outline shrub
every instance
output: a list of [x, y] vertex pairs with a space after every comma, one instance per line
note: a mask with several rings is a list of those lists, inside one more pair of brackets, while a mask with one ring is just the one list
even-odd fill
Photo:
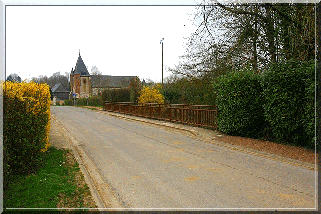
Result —
[[107, 89], [102, 92], [102, 99], [105, 103], [105, 101], [116, 102], [129, 102], [131, 94], [130, 89], [126, 88], [121, 88], [123, 89]]
[[141, 83], [138, 77], [134, 78], [136, 79], [131, 80], [129, 88], [130, 92], [130, 102], [132, 102], [137, 103], [137, 102], [139, 95], [140, 90], [141, 92], [142, 87]]
[[40, 165], [40, 158], [50, 145], [49, 141], [50, 121], [50, 95], [49, 86], [46, 84], [38, 84], [33, 82], [29, 83], [24, 82], [20, 83], [4, 82], [4, 130], [4, 152], [5, 174], [28, 174], [36, 170]]
[[167, 103], [181, 103], [195, 105], [199, 104], [200, 105], [215, 105], [215, 100], [213, 91], [213, 87], [211, 79], [212, 78], [204, 77], [202, 78], [183, 78], [177, 79], [170, 83], [165, 84], [161, 91]]
[[86, 106], [87, 104], [87, 98], [80, 98], [76, 99], [76, 106]]
[[88, 98], [88, 105], [91, 106], [102, 106], [103, 104], [101, 96], [92, 96]]
[[247, 137], [256, 137], [263, 128], [264, 124], [264, 120], [262, 104], [262, 88], [259, 80], [259, 76], [248, 70], [236, 72], [231, 72], [218, 78], [216, 83], [213, 84], [216, 92], [216, 104], [218, 108], [218, 119], [217, 124], [219, 130], [227, 134], [236, 135]]
[[[312, 138], [311, 137], [314, 133], [314, 87], [312, 86], [314, 81], [314, 64], [311, 62], [303, 63], [292, 61], [285, 61], [287, 62], [276, 63], [271, 65], [267, 72], [264, 73], [262, 81], [263, 93], [265, 98], [264, 105], [264, 112], [265, 118], [269, 125], [273, 136], [277, 142], [288, 143], [307, 147], [311, 147]], [[310, 137], [310, 141], [306, 139]]]
[[138, 98], [138, 103], [153, 103], [164, 104], [164, 96], [160, 93], [161, 85], [157, 84], [159, 85], [153, 86], [155, 87], [150, 87], [144, 86], [142, 90], [140, 91], [140, 95]]
[[64, 105], [70, 106], [74, 105], [74, 100], [64, 100]]
[[179, 103], [181, 102], [181, 98], [182, 94], [179, 90], [174, 87], [171, 87], [167, 85], [161, 90], [162, 95], [163, 93], [164, 99], [166, 102], [167, 103], [172, 103], [170, 104]]
[[304, 143], [305, 141], [307, 143], [307, 147], [313, 149], [315, 145], [315, 82], [311, 80], [310, 85], [307, 80], [306, 84], [305, 93], [305, 99], [303, 105], [303, 115], [302, 119], [303, 127], [305, 132], [305, 136]]

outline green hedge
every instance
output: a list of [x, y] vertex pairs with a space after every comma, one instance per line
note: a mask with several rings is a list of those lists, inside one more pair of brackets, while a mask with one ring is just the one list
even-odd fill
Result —
[[[80, 98], [75, 100], [76, 104], [76, 106], [103, 106], [103, 104], [102, 100], [100, 96], [90, 96], [92, 97], [84, 98]], [[64, 101], [64, 105], [74, 106], [72, 105], [74, 105], [74, 101], [73, 99], [71, 100], [66, 100]]]
[[215, 105], [215, 98], [213, 92], [213, 86], [210, 78], [183, 78], [178, 80], [173, 83], [164, 84], [164, 87], [160, 90], [163, 95], [166, 103], [181, 103], [195, 105]]
[[312, 148], [314, 147], [314, 142], [313, 138], [314, 134], [314, 62], [309, 62], [301, 63], [293, 61], [288, 61], [286, 62], [272, 64], [266, 73], [264, 73], [262, 81], [264, 99], [264, 114], [272, 135], [276, 141], [284, 143]]
[[165, 86], [165, 87], [161, 89], [161, 92], [164, 97], [166, 103], [173, 104], [177, 103], [181, 103], [181, 101], [182, 93], [177, 89], [173, 87], [167, 86]]
[[214, 86], [216, 93], [216, 104], [218, 108], [218, 119], [217, 124], [219, 130], [227, 134], [248, 137], [257, 137], [264, 127], [264, 121], [262, 103], [262, 88], [260, 82], [260, 77], [249, 70], [244, 70], [238, 72], [234, 71], [222, 76], [218, 78]]
[[70, 106], [74, 105], [74, 100], [65, 100], [64, 103], [64, 105]]
[[124, 89], [107, 89], [102, 92], [102, 99], [103, 101], [118, 102], [130, 102], [131, 100], [131, 90], [127, 88], [122, 88]]
[[303, 114], [302, 121], [304, 128], [303, 126], [305, 133], [305, 137], [304, 141], [307, 143], [309, 148], [313, 149], [315, 146], [315, 119], [315, 82], [313, 81], [308, 81], [306, 82], [307, 84], [305, 90], [305, 100], [303, 106]]
[[314, 61], [306, 62], [285, 61], [273, 64], [261, 74], [255, 74], [251, 71], [231, 72], [218, 78], [216, 83], [214, 83], [217, 98], [216, 103], [218, 107], [218, 129], [226, 134], [237, 135], [247, 137], [256, 137], [274, 141], [313, 149], [315, 146], [315, 69]]

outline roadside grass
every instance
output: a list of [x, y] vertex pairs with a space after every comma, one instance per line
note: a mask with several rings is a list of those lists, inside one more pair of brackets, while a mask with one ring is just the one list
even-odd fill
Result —
[[[6, 208], [48, 208], [44, 210], [37, 210], [40, 212], [53, 211], [55, 210], [50, 208], [85, 208], [80, 210], [86, 211], [86, 208], [97, 208], [92, 199], [89, 188], [85, 182], [77, 162], [69, 150], [58, 149], [54, 147], [50, 147], [43, 157], [43, 166], [37, 173], [25, 176], [13, 176], [9, 178], [8, 188], [6, 191], [6, 195], [4, 199], [4, 204]], [[5, 213], [13, 213], [16, 211], [23, 211], [20, 209], [5, 209]], [[64, 209], [58, 209], [61, 211]]]

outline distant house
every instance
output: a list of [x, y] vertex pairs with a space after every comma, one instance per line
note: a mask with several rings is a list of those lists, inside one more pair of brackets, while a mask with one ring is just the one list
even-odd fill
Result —
[[83, 61], [79, 51], [79, 56], [75, 68], [72, 68], [70, 75], [70, 82], [71, 90], [69, 94], [71, 99], [74, 94], [78, 98], [88, 97], [92, 95], [98, 95], [104, 90], [108, 88], [124, 88], [129, 86], [131, 81], [135, 81], [139, 77], [133, 76], [121, 76], [99, 75], [90, 75]]
[[54, 85], [51, 89], [53, 98], [55, 98], [57, 101], [61, 100], [65, 100], [69, 99], [70, 90], [65, 86], [61, 83], [58, 83]]

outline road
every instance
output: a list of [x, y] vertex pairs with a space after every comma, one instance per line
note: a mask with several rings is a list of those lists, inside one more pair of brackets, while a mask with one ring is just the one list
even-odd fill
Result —
[[206, 142], [191, 136], [137, 122], [125, 120], [83, 108], [58, 106], [51, 108], [51, 112], [80, 145], [99, 171], [102, 178], [114, 192], [123, 207], [132, 208], [205, 208], [211, 209], [222, 208], [271, 208], [275, 209], [290, 208], [316, 208], [315, 190], [315, 171], [281, 162], [230, 149]]

